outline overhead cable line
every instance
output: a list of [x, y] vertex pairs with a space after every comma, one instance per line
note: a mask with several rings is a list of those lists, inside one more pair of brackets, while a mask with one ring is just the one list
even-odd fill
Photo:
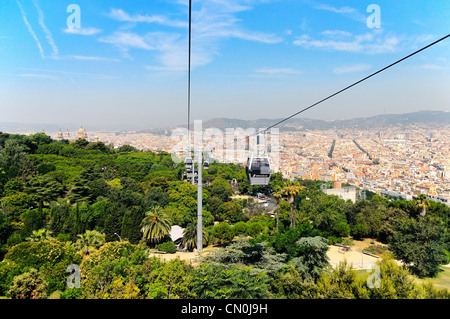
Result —
[[[192, 8], [192, 0], [189, 0], [189, 25], [188, 30], [189, 28], [188, 41], [188, 76], [187, 97], [187, 121], [188, 133], [189, 135], [190, 125], [190, 114], [191, 94], [191, 43], [191, 28]], [[189, 142], [190, 144], [190, 139]]]
[[285, 118], [255, 134], [257, 135], [262, 134], [266, 132], [272, 128], [279, 125], [284, 122], [320, 104], [349, 89], [359, 84], [380, 73], [398, 64], [403, 61], [408, 59], [417, 54], [429, 48], [446, 39], [450, 37], [450, 34], [447, 35], [420, 49], [398, 60], [379, 70], [348, 86], [338, 91], [315, 103]]

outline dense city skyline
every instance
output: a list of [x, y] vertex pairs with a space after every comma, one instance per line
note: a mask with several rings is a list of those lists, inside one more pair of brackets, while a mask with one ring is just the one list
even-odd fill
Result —
[[[220, 117], [249, 119], [264, 118], [278, 118], [289, 115], [437, 39], [448, 33], [450, 4], [443, 2], [410, 1], [406, 3], [386, 2], [337, 1], [213, 0], [193, 1], [192, 28], [192, 119], [206, 120]], [[0, 15], [0, 109], [3, 122], [48, 123], [65, 123], [73, 121], [87, 125], [99, 124], [150, 127], [180, 125], [186, 122], [187, 16], [187, 1], [110, 1], [106, 3], [81, 0], [71, 7], [69, 2], [54, 3], [42, 0], [24, 1], [4, 2]], [[422, 110], [448, 110], [450, 98], [446, 85], [449, 81], [449, 41], [445, 41], [393, 69], [302, 115], [306, 118], [343, 119], [383, 114], [412, 112]]]

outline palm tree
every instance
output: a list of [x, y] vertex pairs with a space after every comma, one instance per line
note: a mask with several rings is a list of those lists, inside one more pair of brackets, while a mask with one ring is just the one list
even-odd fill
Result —
[[304, 187], [296, 184], [294, 183], [289, 183], [284, 187], [282, 191], [283, 195], [287, 198], [290, 204], [290, 216], [291, 228], [295, 228], [296, 218], [295, 208], [294, 210], [293, 208], [293, 203], [295, 199], [296, 196], [301, 192]]
[[[194, 222], [189, 223], [185, 229], [183, 234], [182, 241], [182, 245], [186, 250], [191, 251], [195, 248], [197, 247], [197, 221], [192, 221]], [[207, 230], [203, 226], [203, 245], [206, 246], [208, 242], [209, 234]]]
[[74, 245], [75, 247], [83, 252], [83, 258], [87, 258], [90, 253], [99, 248], [105, 243], [105, 235], [97, 231], [93, 230], [85, 230], [87, 231], [83, 234], [79, 234], [77, 235], [78, 239]]
[[421, 215], [422, 217], [426, 215], [426, 211], [429, 206], [430, 208], [430, 204], [429, 200], [425, 194], [419, 194], [415, 202], [415, 205], [421, 209], [420, 217]]
[[149, 211], [145, 213], [145, 217], [142, 221], [142, 226], [141, 231], [143, 232], [143, 236], [146, 240], [154, 243], [162, 240], [165, 236], [169, 234], [171, 230], [172, 222], [169, 216], [163, 211], [161, 207], [155, 206]]
[[52, 232], [50, 230], [43, 228], [38, 230], [33, 230], [29, 237], [27, 239], [28, 241], [35, 242], [47, 240], [51, 241], [56, 239], [51, 236]]
[[278, 231], [279, 223], [280, 206], [279, 205], [281, 200], [283, 196], [282, 190], [281, 189], [277, 189], [273, 194], [273, 197], [277, 205], [276, 212], [276, 231]]

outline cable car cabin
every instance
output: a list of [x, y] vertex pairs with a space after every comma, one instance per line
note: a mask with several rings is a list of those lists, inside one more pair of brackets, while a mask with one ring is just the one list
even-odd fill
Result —
[[188, 157], [185, 160], [185, 167], [187, 172], [190, 173], [192, 172], [193, 166], [193, 162], [192, 158]]
[[209, 169], [209, 162], [208, 161], [204, 161], [203, 166], [204, 169], [207, 170]]
[[266, 156], [260, 156], [254, 157], [252, 155], [248, 158], [246, 170], [250, 185], [268, 185], [270, 181], [271, 172], [271, 168], [269, 158]]

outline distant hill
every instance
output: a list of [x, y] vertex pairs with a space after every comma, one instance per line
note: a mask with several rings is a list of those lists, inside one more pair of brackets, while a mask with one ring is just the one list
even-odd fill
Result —
[[[438, 111], [419, 111], [419, 112], [400, 114], [390, 114], [344, 120], [322, 120], [303, 118], [293, 118], [277, 126], [281, 131], [341, 129], [344, 128], [356, 128], [367, 129], [394, 126], [419, 124], [426, 125], [450, 125], [450, 112]], [[7, 132], [11, 133], [20, 132], [57, 132], [60, 128], [64, 131], [68, 129], [73, 132], [79, 128], [79, 125], [72, 123], [62, 123], [58, 124], [50, 123], [43, 124], [33, 123], [24, 123], [0, 122], [0, 132]], [[228, 128], [253, 128], [257, 129], [262, 128], [266, 128], [280, 121], [282, 119], [263, 119], [247, 120], [224, 118], [215, 118], [202, 123], [203, 129], [210, 128], [217, 128], [221, 130]], [[174, 128], [181, 127], [186, 127], [186, 125], [182, 125], [141, 130], [130, 125], [114, 125], [90, 125], [87, 131], [131, 131], [148, 132], [156, 134], [169, 135]]]
[[[419, 112], [400, 114], [390, 114], [344, 120], [335, 120], [331, 121], [311, 119], [301, 118], [293, 118], [279, 125], [280, 130], [303, 130], [326, 129], [355, 128], [361, 128], [366, 129], [402, 125], [425, 124], [450, 124], [450, 112], [438, 111], [419, 111]], [[270, 119], [244, 120], [224, 118], [217, 118], [206, 121], [202, 123], [203, 129], [214, 127], [223, 130], [227, 128], [235, 128], [239, 127], [244, 129], [252, 127], [255, 128], [266, 128], [280, 121], [282, 119]]]

